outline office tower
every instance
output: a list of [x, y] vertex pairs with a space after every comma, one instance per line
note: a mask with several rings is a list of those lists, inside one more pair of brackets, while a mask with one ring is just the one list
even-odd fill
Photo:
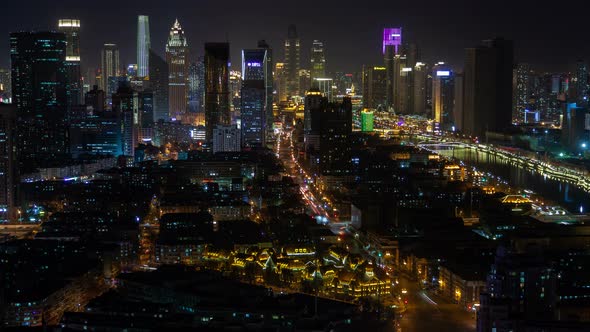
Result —
[[15, 200], [15, 194], [17, 175], [15, 150], [14, 146], [16, 137], [16, 108], [12, 105], [4, 104], [0, 103], [0, 223], [16, 221]]
[[300, 69], [299, 72], [299, 88], [302, 94], [303, 93], [304, 93], [310, 89], [311, 85], [311, 77], [310, 70], [306, 69]]
[[576, 75], [576, 101], [580, 106], [584, 106], [588, 105], [589, 92], [588, 67], [584, 61], [580, 60], [577, 62]]
[[562, 124], [561, 145], [568, 150], [578, 152], [584, 150], [590, 146], [590, 131], [589, 133], [590, 126], [587, 126], [587, 117], [590, 118], [590, 111], [585, 107], [581, 107], [574, 103], [566, 103], [566, 108], [564, 112]]
[[121, 129], [120, 119], [112, 112], [105, 112], [88, 116], [82, 119], [77, 119], [72, 122], [69, 129], [70, 141], [70, 150], [73, 158], [77, 158], [81, 155], [89, 154], [98, 155], [107, 155], [118, 156], [123, 154], [122, 148]]
[[296, 26], [292, 24], [288, 28], [288, 37], [285, 41], [285, 50], [284, 69], [286, 77], [285, 84], [285, 94], [287, 97], [298, 96], [300, 93], [299, 79], [300, 63], [300, 41], [297, 33]]
[[453, 111], [455, 94], [454, 87], [454, 79], [452, 69], [443, 63], [440, 63], [433, 67], [432, 76], [432, 103], [433, 119], [435, 124], [434, 127], [444, 130], [452, 130], [454, 123]]
[[373, 66], [363, 66], [362, 86], [363, 94], [363, 108], [385, 110], [387, 91], [387, 72], [385, 67]]
[[266, 68], [265, 64], [266, 56], [266, 49], [250, 49], [242, 51], [242, 78], [241, 101], [241, 142], [244, 147], [265, 146], [266, 133], [265, 130], [267, 125], [266, 120], [266, 96], [267, 90], [265, 84], [265, 76]]
[[66, 61], [68, 85], [67, 90], [68, 106], [79, 105], [82, 103], [82, 80], [80, 64], [80, 43], [79, 38], [80, 24], [80, 20], [74, 19], [60, 19], [58, 22], [58, 30], [66, 35]]
[[273, 137], [273, 130], [272, 125], [274, 121], [273, 106], [274, 90], [273, 83], [274, 85], [273, 68], [274, 70], [273, 54], [272, 50], [265, 40], [260, 40], [257, 45], [259, 49], [265, 50], [264, 72], [265, 88], [265, 103], [264, 110], [266, 118], [265, 122], [266, 124], [266, 136], [267, 140], [272, 139]]
[[483, 45], [466, 49], [466, 55], [464, 89], [463, 131], [467, 134], [480, 137], [484, 136], [487, 131], [503, 131], [511, 127], [512, 103], [512, 84], [513, 50], [512, 41], [501, 39], [485, 40]]
[[383, 45], [382, 50], [383, 54], [385, 54], [387, 46], [393, 46], [394, 50], [394, 55], [399, 53], [399, 48], [402, 44], [402, 28], [400, 27], [398, 28], [385, 28], [383, 31]]
[[205, 56], [204, 60], [205, 74], [205, 109], [206, 137], [207, 141], [211, 141], [213, 137], [213, 129], [219, 125], [229, 125], [231, 121], [229, 102], [229, 70], [228, 66], [229, 60], [229, 43], [205, 43]]
[[107, 43], [106, 45], [105, 43], [101, 52], [101, 88], [105, 93], [107, 101], [107, 107], [110, 107], [111, 102], [110, 102], [112, 94], [116, 93], [118, 78], [120, 75], [119, 48], [116, 44]]
[[394, 62], [395, 55], [400, 51], [400, 47], [402, 43], [402, 29], [401, 28], [385, 28], [383, 31], [383, 41], [382, 50], [384, 57], [384, 64], [387, 73], [386, 82], [386, 100], [385, 104], [387, 108], [394, 107], [394, 83], [395, 79]]
[[188, 100], [188, 73], [189, 65], [188, 56], [189, 51], [187, 42], [182, 28], [177, 19], [170, 31], [166, 47], [166, 59], [168, 64], [169, 74], [169, 111], [171, 117], [181, 118], [186, 113]]
[[105, 101], [106, 100], [104, 91], [99, 89], [97, 85], [94, 85], [92, 90], [85, 94], [85, 104], [87, 108], [91, 108], [91, 113], [94, 114], [102, 113], [104, 111]]
[[312, 45], [311, 54], [311, 73], [312, 84], [314, 79], [319, 78], [326, 78], [326, 62], [324, 50], [324, 46], [322, 42], [318, 40], [314, 40]]
[[137, 76], [141, 78], [149, 77], [149, 61], [151, 46], [150, 40], [149, 17], [144, 15], [138, 15], [137, 42], [137, 60], [138, 72]]
[[170, 119], [168, 110], [169, 104], [168, 100], [169, 86], [168, 82], [169, 78], [168, 70], [168, 66], [165, 60], [163, 59], [152, 50], [149, 50], [149, 68], [150, 76], [149, 85], [154, 94], [154, 121], [156, 122], [160, 120], [168, 121]]
[[399, 49], [399, 53], [394, 58], [393, 96], [394, 106], [394, 111], [399, 114], [414, 114], [414, 75], [413, 70], [420, 57], [418, 49], [415, 44], [407, 44]]
[[374, 123], [374, 111], [366, 109], [361, 110], [361, 131], [364, 132], [371, 132], [373, 131]]
[[417, 62], [414, 67], [413, 72], [413, 102], [411, 114], [422, 115], [426, 113], [427, 86], [427, 82], [429, 74], [427, 65], [421, 62]]
[[17, 147], [21, 166], [34, 167], [35, 163], [26, 161], [40, 161], [67, 155], [65, 120], [67, 100], [66, 47], [66, 39], [64, 33], [52, 32], [19, 32], [10, 34], [13, 103], [17, 106], [18, 130]]
[[188, 91], [189, 99], [189, 112], [194, 113], [200, 113], [203, 111], [204, 97], [204, 67], [203, 58], [201, 57], [199, 61], [191, 63], [189, 67], [189, 79], [188, 77], [189, 85], [189, 93]]
[[529, 101], [530, 96], [531, 98], [530, 83], [530, 66], [525, 63], [519, 63], [514, 71], [513, 80], [513, 85], [514, 89], [513, 93], [514, 101], [514, 110], [512, 116], [520, 120], [524, 121], [525, 114], [525, 110], [528, 109]]
[[139, 110], [139, 94], [131, 88], [128, 82], [124, 81], [120, 83], [120, 84], [116, 92], [112, 97], [112, 109], [117, 117], [121, 134], [121, 146], [122, 154], [126, 156], [134, 156], [134, 150], [139, 141], [139, 130], [141, 122], [141, 113]]
[[213, 153], [222, 152], [237, 152], [241, 151], [241, 146], [240, 137], [241, 139], [240, 130], [236, 126], [222, 125], [217, 125], [212, 132], [212, 143], [213, 147], [212, 149]]
[[464, 72], [454, 72], [454, 94], [453, 117], [455, 126], [455, 130], [459, 131], [463, 131], [463, 124], [464, 102]]
[[275, 85], [274, 89], [276, 92], [276, 101], [278, 105], [278, 102], [287, 100], [286, 85], [286, 75], [284, 67], [284, 63], [275, 63], [275, 78], [274, 83]]
[[140, 127], [144, 130], [148, 128], [153, 128], [155, 120], [155, 93], [150, 89], [145, 89], [138, 93], [138, 107], [141, 114], [141, 118]]
[[11, 85], [11, 77], [10, 70], [8, 69], [0, 68], [0, 103], [11, 103], [12, 94], [11, 93], [12, 90]]
[[230, 106], [230, 114], [232, 121], [238, 115], [240, 114], [240, 110], [241, 104], [240, 100], [241, 96], [242, 80], [242, 75], [241, 71], [234, 70], [230, 70], [229, 75], [229, 84]]
[[318, 88], [320, 92], [322, 92], [323, 96], [327, 98], [329, 102], [332, 102], [334, 97], [333, 90], [333, 79], [331, 78], [314, 78], [313, 86]]
[[326, 107], [321, 110], [320, 115], [320, 157], [319, 170], [322, 177], [327, 176], [333, 176], [340, 177], [350, 175], [352, 171], [351, 166], [351, 147], [349, 141], [349, 137], [352, 132], [352, 105], [350, 97], [344, 97], [341, 103], [328, 103]]
[[320, 144], [320, 111], [325, 108], [328, 102], [326, 98], [322, 96], [322, 94], [318, 88], [312, 88], [305, 94], [304, 107], [304, 146], [306, 158], [319, 152]]

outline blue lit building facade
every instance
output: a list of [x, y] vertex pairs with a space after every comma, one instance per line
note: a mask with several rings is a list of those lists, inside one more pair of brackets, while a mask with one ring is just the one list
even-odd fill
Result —
[[265, 73], [266, 49], [250, 49], [242, 51], [242, 77], [241, 102], [241, 136], [242, 145], [246, 147], [263, 146], [265, 143], [266, 116], [265, 111], [266, 100]]

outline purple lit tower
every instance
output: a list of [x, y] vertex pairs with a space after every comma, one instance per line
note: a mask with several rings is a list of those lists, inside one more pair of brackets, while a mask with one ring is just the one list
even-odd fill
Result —
[[383, 31], [383, 54], [385, 54], [385, 50], [387, 45], [393, 45], [395, 49], [395, 52], [397, 55], [398, 51], [398, 47], [401, 45], [402, 41], [402, 29], [401, 27], [399, 28], [385, 28]]

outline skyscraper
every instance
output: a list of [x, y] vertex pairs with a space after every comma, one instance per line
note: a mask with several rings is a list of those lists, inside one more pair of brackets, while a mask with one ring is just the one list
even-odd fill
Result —
[[11, 73], [9, 69], [0, 68], [0, 103], [10, 103], [12, 98], [12, 94]]
[[211, 142], [213, 135], [213, 129], [219, 125], [229, 125], [231, 121], [229, 102], [229, 70], [228, 66], [229, 60], [229, 43], [205, 43], [205, 56], [204, 60], [205, 72], [205, 107], [206, 137], [207, 141]]
[[524, 120], [525, 115], [525, 111], [528, 107], [530, 95], [531, 95], [530, 86], [530, 66], [525, 63], [519, 63], [514, 71], [515, 71], [513, 86], [514, 86], [513, 96], [515, 100], [515, 107], [512, 115], [518, 119]]
[[189, 90], [188, 94], [189, 104], [189, 112], [194, 113], [201, 113], [203, 108], [204, 98], [204, 69], [203, 58], [201, 57], [198, 61], [190, 64], [189, 69], [189, 76], [188, 80], [189, 84]]
[[314, 40], [312, 45], [311, 54], [311, 75], [312, 85], [314, 79], [319, 78], [326, 78], [326, 61], [324, 51], [324, 46], [322, 42], [318, 40]]
[[491, 40], [484, 41], [483, 45], [466, 49], [466, 59], [464, 77], [464, 95], [463, 130], [466, 134], [483, 137], [487, 131], [504, 131], [510, 127], [512, 115], [512, 90], [513, 46], [512, 41], [498, 38]]
[[177, 19], [170, 31], [166, 47], [166, 59], [168, 64], [169, 78], [169, 108], [170, 116], [174, 118], [180, 118], [187, 112], [188, 94], [188, 75], [189, 65], [188, 56], [189, 51], [187, 42], [182, 28]]
[[154, 94], [154, 121], [156, 122], [160, 120], [168, 121], [170, 119], [168, 110], [169, 104], [168, 100], [169, 86], [168, 82], [169, 78], [168, 69], [168, 65], [164, 59], [151, 50], [149, 52], [149, 68], [150, 76], [149, 85]]
[[[321, 110], [320, 115], [320, 173], [322, 177], [343, 177], [348, 176], [352, 173], [351, 160], [351, 147], [349, 141], [349, 137], [352, 132], [352, 105], [350, 97], [344, 97], [341, 103], [328, 103], [326, 107]], [[327, 180], [324, 182], [332, 182]], [[341, 180], [336, 181], [341, 183]]]
[[212, 148], [213, 153], [222, 152], [237, 152], [241, 151], [241, 147], [240, 138], [241, 138], [240, 131], [236, 126], [222, 125], [218, 125], [213, 129]]
[[66, 38], [63, 33], [53, 32], [19, 32], [10, 34], [13, 103], [17, 105], [18, 137], [17, 142], [21, 166], [27, 166], [34, 167], [35, 162], [63, 156], [67, 153], [65, 119], [67, 100], [66, 47]]
[[264, 146], [266, 135], [265, 131], [266, 127], [266, 96], [265, 75], [266, 67], [265, 63], [266, 57], [266, 49], [248, 49], [242, 51], [242, 78], [241, 101], [241, 141], [242, 145], [247, 147], [260, 146]]
[[588, 68], [587, 64], [583, 61], [579, 60], [576, 67], [576, 101], [578, 105], [583, 106], [587, 106], [589, 102], [589, 77]]
[[117, 86], [117, 79], [120, 75], [119, 50], [117, 44], [106, 43], [103, 47], [101, 54], [101, 89], [105, 91], [105, 95], [107, 100], [107, 107], [109, 106], [112, 94], [116, 92]]
[[0, 223], [10, 221], [14, 221], [16, 216], [14, 205], [15, 205], [16, 173], [16, 162], [14, 145], [16, 136], [16, 110], [14, 106], [0, 103]]
[[137, 55], [138, 77], [142, 78], [149, 77], [149, 60], [151, 45], [150, 40], [149, 17], [144, 15], [138, 15], [137, 42]]
[[306, 93], [304, 107], [304, 143], [306, 158], [310, 155], [318, 153], [320, 146], [320, 113], [326, 106], [328, 102], [326, 98], [322, 96], [322, 94], [318, 88], [312, 88]]
[[265, 102], [266, 128], [266, 134], [267, 140], [273, 137], [273, 131], [272, 124], [274, 119], [273, 110], [274, 87], [273, 86], [274, 82], [273, 73], [274, 65], [273, 54], [272, 50], [265, 40], [259, 40], [258, 43], [258, 48], [265, 50], [265, 60], [264, 64], [265, 76], [265, 87], [266, 91]]
[[128, 82], [121, 82], [116, 92], [112, 97], [113, 103], [113, 111], [116, 115], [119, 122], [119, 127], [121, 131], [121, 146], [123, 155], [130, 156], [134, 156], [134, 150], [138, 143], [139, 139], [139, 130], [141, 122], [141, 112], [139, 112], [139, 98], [138, 93], [131, 88]]
[[402, 28], [400, 27], [398, 28], [385, 28], [383, 31], [383, 47], [382, 51], [385, 55], [387, 45], [388, 46], [393, 46], [394, 50], [394, 55], [399, 53], [399, 48], [402, 44]]
[[80, 20], [74, 19], [60, 19], [58, 22], [58, 29], [66, 35], [66, 56], [67, 78], [68, 85], [67, 90], [67, 106], [78, 105], [82, 103], [82, 81], [80, 63], [80, 43], [79, 38]]
[[285, 94], [287, 97], [300, 95], [299, 77], [300, 65], [300, 42], [295, 25], [291, 24], [288, 28], [288, 36], [285, 42], [285, 50], [284, 69], [286, 77], [285, 83]]
[[428, 72], [428, 68], [426, 64], [421, 62], [417, 62], [414, 67], [412, 72], [413, 76], [413, 97], [412, 114], [424, 115], [426, 111], [426, 92]]
[[432, 75], [433, 79], [432, 84], [432, 101], [433, 119], [435, 123], [435, 128], [438, 127], [444, 130], [450, 130], [454, 124], [453, 110], [455, 94], [454, 91], [454, 76], [449, 66], [447, 66], [443, 63], [440, 63], [433, 67]]
[[385, 67], [373, 66], [364, 66], [363, 69], [362, 83], [363, 97], [363, 108], [376, 109], [385, 109], [387, 92], [387, 72]]

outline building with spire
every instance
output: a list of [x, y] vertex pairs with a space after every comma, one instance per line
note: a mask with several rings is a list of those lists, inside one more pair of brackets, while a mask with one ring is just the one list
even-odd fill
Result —
[[183, 30], [177, 18], [174, 24], [171, 28], [166, 46], [166, 61], [168, 65], [169, 81], [169, 93], [168, 95], [170, 118], [182, 118], [187, 111], [188, 101], [188, 78], [189, 64], [188, 55], [189, 51], [187, 41]]
[[149, 53], [151, 46], [150, 38], [149, 21], [149, 16], [143, 15], [139, 15], [138, 18], [137, 41], [137, 64], [138, 68], [137, 75], [142, 78], [149, 77]]

